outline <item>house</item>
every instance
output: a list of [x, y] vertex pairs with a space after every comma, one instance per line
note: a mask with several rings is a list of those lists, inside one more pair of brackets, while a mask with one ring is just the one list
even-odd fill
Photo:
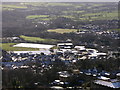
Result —
[[49, 88], [51, 88], [51, 90], [64, 90], [64, 88], [59, 86], [53, 86]]
[[66, 71], [60, 71], [62, 72], [57, 72], [59, 73], [59, 77], [60, 81], [64, 82], [68, 82], [70, 79], [71, 75]]
[[120, 90], [120, 73], [116, 74], [117, 78], [113, 79], [112, 79], [102, 76], [98, 77], [98, 80], [93, 81], [91, 84], [91, 90], [101, 89], [102, 90]]

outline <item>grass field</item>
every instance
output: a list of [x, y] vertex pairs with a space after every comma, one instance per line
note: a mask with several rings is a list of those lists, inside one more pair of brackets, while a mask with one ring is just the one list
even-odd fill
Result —
[[16, 5], [2, 5], [3, 8], [20, 8], [23, 9], [28, 7], [26, 6], [24, 6], [20, 5], [22, 6], [18, 5], [20, 6]]
[[50, 32], [54, 32], [63, 34], [64, 33], [76, 32], [78, 30], [76, 29], [50, 29], [46, 31]]
[[48, 15], [30, 15], [25, 18], [27, 19], [31, 19], [44, 18], [48, 18], [50, 16]]
[[81, 13], [86, 12], [82, 10], [80, 11], [72, 11], [68, 10], [70, 11], [62, 11], [62, 13], [66, 14], [77, 13]]
[[38, 20], [47, 21], [48, 21], [52, 18], [41, 18]]
[[31, 37], [22, 35], [19, 37], [27, 41], [36, 42], [47, 42], [45, 43], [50, 42], [55, 42], [59, 40], [53, 39], [45, 39], [37, 37]]
[[70, 15], [62, 15], [61, 17], [69, 18], [73, 19], [76, 18]]
[[15, 9], [11, 8], [2, 8], [2, 10], [6, 10], [11, 11]]
[[2, 45], [0, 45], [0, 48], [4, 49], [2, 50], [11, 51], [38, 51], [40, 49], [36, 48], [30, 48], [18, 47], [14, 47], [12, 46], [18, 43], [2, 43]]

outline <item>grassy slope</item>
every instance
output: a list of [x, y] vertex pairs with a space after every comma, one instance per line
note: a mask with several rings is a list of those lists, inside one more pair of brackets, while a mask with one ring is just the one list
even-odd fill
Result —
[[50, 16], [48, 15], [30, 15], [26, 17], [26, 19], [30, 19], [43, 18], [48, 18]]
[[36, 42], [55, 42], [59, 40], [53, 39], [45, 39], [37, 37], [31, 37], [22, 35], [19, 37], [27, 41]]

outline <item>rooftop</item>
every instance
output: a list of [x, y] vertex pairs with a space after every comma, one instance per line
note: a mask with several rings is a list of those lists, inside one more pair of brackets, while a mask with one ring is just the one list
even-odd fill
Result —
[[22, 47], [35, 48], [42, 48], [49, 49], [53, 47], [55, 45], [49, 45], [43, 44], [39, 44], [27, 43], [20, 43], [13, 46], [14, 47]]
[[120, 88], [120, 81], [113, 82], [109, 81], [99, 80], [95, 80], [94, 83], [97, 84], [101, 85], [112, 88]]

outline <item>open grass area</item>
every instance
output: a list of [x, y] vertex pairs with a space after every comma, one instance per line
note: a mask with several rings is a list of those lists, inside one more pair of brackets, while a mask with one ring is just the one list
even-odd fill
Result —
[[68, 10], [70, 11], [62, 11], [62, 13], [66, 14], [77, 13], [81, 13], [86, 12], [84, 10], [78, 11], [72, 11]]
[[101, 15], [101, 13], [88, 13], [86, 14], [81, 15], [83, 16], [94, 16]]
[[14, 47], [12, 46], [18, 44], [16, 43], [2, 43], [2, 45], [0, 45], [0, 48], [4, 49], [2, 50], [11, 51], [38, 51], [40, 49], [36, 48], [31, 48], [19, 47]]
[[50, 29], [46, 31], [50, 32], [54, 32], [63, 34], [64, 33], [76, 32], [78, 30], [76, 29]]
[[50, 16], [48, 15], [30, 15], [25, 18], [27, 19], [31, 19], [44, 18], [48, 18]]
[[18, 5], [20, 6], [16, 5], [2, 5], [3, 8], [18, 8], [23, 9], [28, 7], [26, 6], [24, 6], [20, 5], [22, 6]]
[[6, 10], [11, 11], [15, 9], [11, 8], [2, 8], [2, 10]]
[[75, 17], [68, 15], [63, 15], [60, 17], [71, 18], [69, 19], [74, 19]]
[[55, 42], [59, 40], [53, 39], [45, 39], [37, 37], [31, 37], [22, 35], [19, 37], [27, 41], [36, 42], [46, 42], [44, 43], [51, 42]]
[[38, 20], [47, 21], [51, 20], [51, 18], [41, 18]]

